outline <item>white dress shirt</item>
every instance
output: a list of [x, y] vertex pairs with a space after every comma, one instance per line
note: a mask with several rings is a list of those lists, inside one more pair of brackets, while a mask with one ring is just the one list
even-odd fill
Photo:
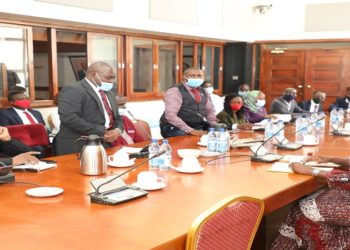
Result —
[[30, 112], [26, 109], [24, 110], [18, 109], [14, 107], [13, 108], [20, 117], [24, 125], [25, 124], [31, 124], [31, 123], [27, 117], [24, 113], [25, 112], [27, 112], [33, 119], [36, 123], [38, 123], [37, 119], [33, 116], [31, 112]]

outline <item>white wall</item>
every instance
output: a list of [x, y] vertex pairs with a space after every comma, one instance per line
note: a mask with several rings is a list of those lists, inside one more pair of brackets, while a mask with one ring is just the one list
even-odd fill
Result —
[[[1, 0], [0, 12], [81, 22], [98, 24], [123, 28], [149, 31], [153, 31], [231, 41], [252, 41], [256, 40], [326, 38], [349, 38], [350, 31], [305, 32], [305, 4], [350, 2], [350, 0], [278, 0], [267, 1], [263, 0], [165, 0], [102, 0], [111, 2], [112, 8], [108, 11], [94, 10], [85, 3], [86, 8], [74, 7], [60, 4], [48, 3], [44, 1], [63, 1], [61, 0]], [[272, 9], [264, 15], [253, 12], [253, 5], [273, 3]], [[84, 6], [85, 0], [71, 0], [72, 5]], [[96, 10], [100, 2], [95, 1]], [[336, 15], [336, 13], [331, 13], [330, 17]], [[350, 20], [343, 20], [348, 23]]]

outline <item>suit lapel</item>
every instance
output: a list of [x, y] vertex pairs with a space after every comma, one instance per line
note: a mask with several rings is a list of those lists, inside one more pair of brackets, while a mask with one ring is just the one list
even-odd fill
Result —
[[9, 109], [10, 117], [13, 117], [15, 121], [14, 125], [15, 124], [23, 124], [23, 121], [22, 120], [16, 111], [12, 108]]
[[100, 99], [97, 95], [97, 94], [92, 88], [86, 80], [83, 80], [80, 82], [82, 86], [87, 92], [95, 101], [98, 107], [98, 108], [104, 118], [104, 110], [102, 106], [101, 100]]

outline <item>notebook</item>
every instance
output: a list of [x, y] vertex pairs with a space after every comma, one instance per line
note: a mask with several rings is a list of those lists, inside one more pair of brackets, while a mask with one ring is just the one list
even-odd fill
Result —
[[49, 163], [41, 161], [40, 160], [38, 164], [24, 164], [13, 166], [13, 171], [22, 171], [37, 172], [48, 169], [52, 168], [57, 167], [57, 164], [55, 163]]

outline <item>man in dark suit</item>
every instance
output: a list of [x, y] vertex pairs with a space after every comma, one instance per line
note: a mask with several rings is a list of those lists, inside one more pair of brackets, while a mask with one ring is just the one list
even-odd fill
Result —
[[326, 93], [318, 91], [315, 91], [311, 100], [306, 100], [298, 103], [299, 107], [300, 107], [305, 110], [311, 112], [316, 112], [323, 111], [323, 104], [326, 98]]
[[270, 108], [270, 114], [285, 114], [302, 113], [307, 112], [307, 111], [299, 107], [296, 102], [295, 99], [297, 95], [297, 90], [293, 88], [286, 88], [282, 96], [280, 97], [275, 98], [272, 102]]
[[37, 154], [41, 154], [38, 152], [31, 151], [31, 148], [25, 145], [19, 141], [11, 139], [11, 137], [7, 128], [5, 127], [0, 127], [0, 162], [6, 165], [12, 165], [10, 164], [16, 165], [24, 163], [30, 163], [34, 164], [39, 162], [39, 160], [33, 155]]
[[340, 109], [345, 109], [345, 110], [350, 108], [350, 87], [347, 87], [345, 97], [341, 97], [337, 98], [335, 102], [329, 107], [329, 112], [331, 112], [331, 110], [335, 108], [337, 109], [342, 108]]
[[31, 103], [26, 93], [26, 89], [22, 87], [16, 86], [11, 89], [8, 95], [8, 100], [12, 107], [4, 110], [0, 110], [0, 126], [6, 126], [23, 124], [42, 123], [45, 127], [45, 122], [40, 112], [35, 110], [31, 109], [30, 108]]
[[61, 122], [59, 133], [55, 136], [54, 143], [54, 153], [58, 155], [74, 153], [74, 144], [79, 151], [84, 144], [84, 141], [75, 142], [79, 137], [94, 134], [104, 138], [103, 145], [107, 147], [111, 146], [111, 142], [115, 141], [123, 132], [123, 124], [121, 116], [119, 114], [114, 94], [110, 91], [113, 87], [115, 79], [115, 74], [113, 68], [109, 65], [103, 62], [96, 62], [91, 64], [87, 70], [86, 78], [72, 85], [66, 87], [60, 92], [58, 100], [58, 111]]

